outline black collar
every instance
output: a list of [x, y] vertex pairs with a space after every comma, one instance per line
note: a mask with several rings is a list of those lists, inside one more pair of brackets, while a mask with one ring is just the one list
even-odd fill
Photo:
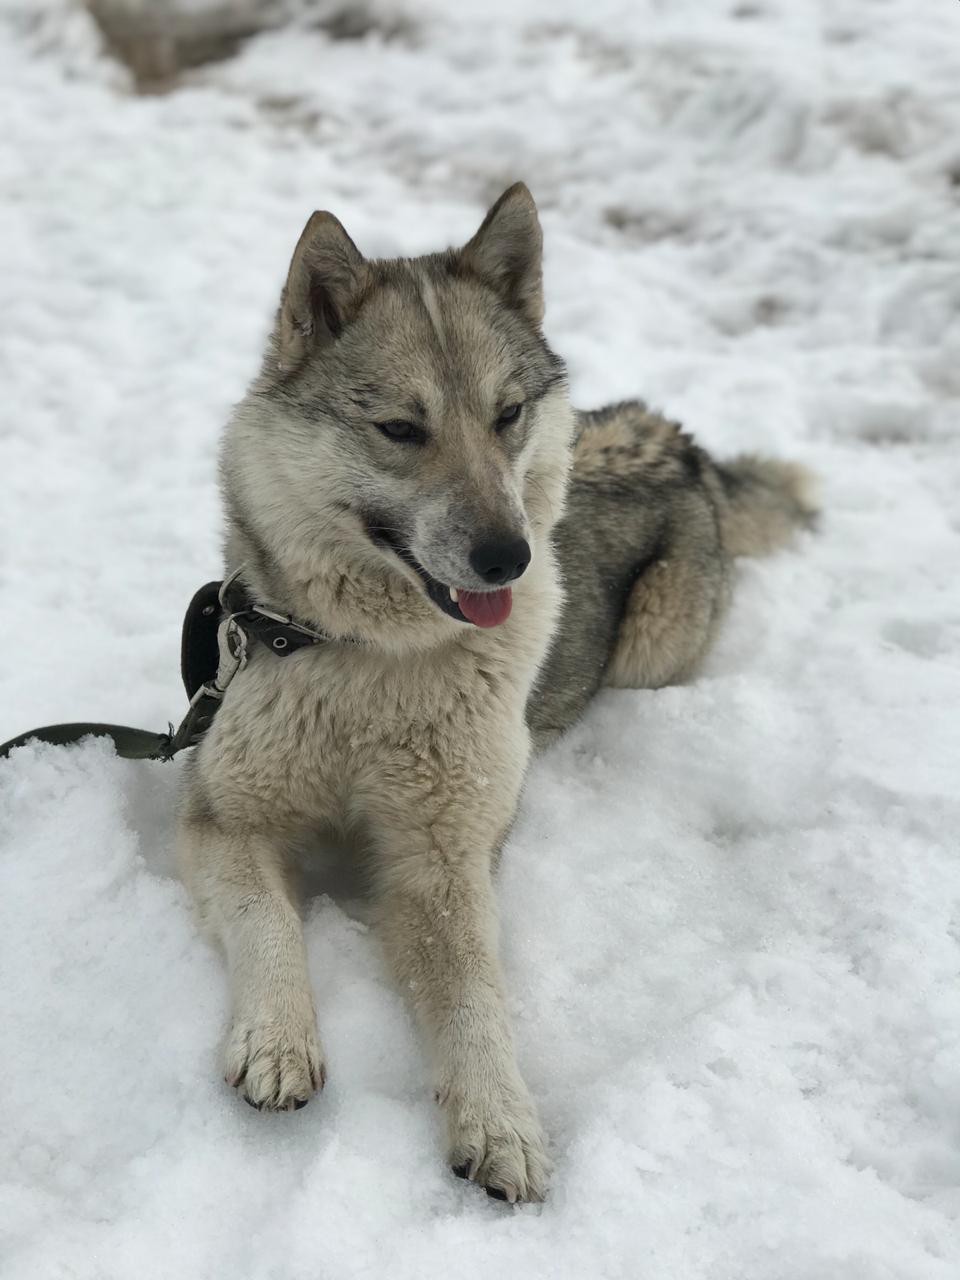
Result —
[[224, 582], [210, 582], [198, 590], [191, 601], [184, 620], [181, 650], [181, 670], [190, 705], [178, 729], [158, 739], [157, 758], [168, 758], [183, 748], [194, 745], [205, 734], [218, 710], [229, 683], [247, 661], [250, 640], [255, 639], [277, 657], [286, 657], [302, 648], [333, 640], [331, 636], [309, 627], [254, 600], [235, 574]]
[[187, 610], [182, 629], [181, 670], [188, 697], [192, 698], [200, 687], [216, 680], [223, 657], [221, 650], [221, 623], [231, 619], [235, 624], [223, 638], [234, 658], [239, 658], [241, 649], [246, 650], [251, 639], [255, 639], [277, 657], [286, 657], [302, 648], [325, 642], [329, 637], [254, 601], [235, 575], [225, 582], [216, 581], [207, 583], [196, 592]]
[[307, 626], [291, 617], [255, 601], [235, 576], [226, 581], [218, 593], [222, 614], [233, 618], [246, 634], [258, 641], [278, 657], [286, 657], [302, 648], [334, 640], [329, 634]]

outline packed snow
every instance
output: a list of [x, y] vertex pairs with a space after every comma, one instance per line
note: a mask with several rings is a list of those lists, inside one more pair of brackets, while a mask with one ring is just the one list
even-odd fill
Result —
[[520, 1058], [549, 1135], [555, 1170], [547, 1202], [511, 1210], [449, 1174], [421, 1050], [373, 935], [356, 912], [321, 895], [307, 904], [307, 941], [330, 1074], [325, 1093], [296, 1115], [257, 1115], [222, 1084], [219, 1057], [228, 999], [221, 962], [199, 935], [171, 856], [178, 766], [119, 761], [103, 740], [66, 750], [30, 745], [0, 764], [0, 1275], [6, 1280], [428, 1279], [466, 1272], [554, 1280], [954, 1280], [960, 1273], [960, 448], [960, 9], [908, 0], [549, 0], [375, 5], [366, 34], [343, 40], [307, 21], [257, 35], [231, 59], [189, 71], [164, 94], [137, 95], [82, 8], [65, 0], [1, 0], [0, 153], [2, 644], [0, 738], [52, 720], [97, 719], [161, 728], [184, 711], [177, 670], [180, 617], [194, 588], [220, 573], [215, 462], [219, 428], [254, 370], [293, 244], [311, 209], [333, 209], [368, 254], [416, 253], [466, 239], [501, 188], [522, 176], [539, 199], [546, 236], [547, 329], [583, 406], [639, 393], [684, 422], [718, 455], [748, 449], [801, 459], [822, 476], [823, 527], [780, 556], [738, 566], [734, 608], [702, 676], [686, 688], [602, 694], [583, 723], [533, 768], [498, 879], [503, 953]]

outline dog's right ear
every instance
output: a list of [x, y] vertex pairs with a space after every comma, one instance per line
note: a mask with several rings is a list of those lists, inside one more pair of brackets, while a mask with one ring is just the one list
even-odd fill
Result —
[[525, 315], [534, 326], [540, 328], [544, 313], [542, 274], [543, 239], [536, 206], [531, 193], [524, 183], [518, 181], [505, 191], [488, 212], [480, 228], [460, 253], [461, 261], [497, 290], [507, 303]]
[[337, 218], [329, 212], [314, 212], [308, 221], [295, 248], [281, 302], [279, 324], [280, 367], [285, 370], [297, 366], [311, 349], [333, 341], [356, 312], [367, 278], [367, 263]]

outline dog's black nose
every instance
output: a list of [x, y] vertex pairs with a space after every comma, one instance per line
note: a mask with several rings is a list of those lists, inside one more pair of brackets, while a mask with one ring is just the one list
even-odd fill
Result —
[[472, 568], [486, 582], [492, 585], [503, 586], [521, 576], [529, 565], [531, 557], [530, 546], [524, 538], [510, 538], [508, 539], [494, 539], [478, 545], [471, 552], [469, 558]]

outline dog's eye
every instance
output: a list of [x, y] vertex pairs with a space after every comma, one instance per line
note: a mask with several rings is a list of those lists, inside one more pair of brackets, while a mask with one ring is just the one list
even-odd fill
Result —
[[519, 403], [515, 403], [504, 408], [497, 419], [495, 428], [499, 431], [517, 421], [521, 413], [523, 406]]
[[425, 437], [421, 428], [410, 422], [401, 420], [392, 420], [376, 424], [379, 430], [390, 439], [399, 442], [409, 442], [422, 443]]

